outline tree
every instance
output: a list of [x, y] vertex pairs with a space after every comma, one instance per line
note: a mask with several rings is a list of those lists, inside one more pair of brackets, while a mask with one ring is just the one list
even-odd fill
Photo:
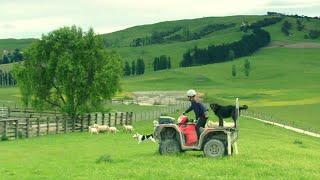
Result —
[[131, 69], [129, 64], [127, 60], [125, 63], [124, 71], [124, 75], [126, 76], [130, 76], [131, 74]]
[[102, 110], [104, 100], [109, 99], [120, 89], [120, 78], [122, 74], [122, 62], [119, 55], [113, 52], [107, 53], [104, 48], [103, 38], [95, 35], [92, 28], [86, 33], [80, 28], [73, 26], [58, 29], [47, 34], [43, 35], [41, 39], [33, 43], [25, 52], [25, 62], [19, 64], [14, 67], [14, 75], [19, 85], [23, 101], [25, 105], [31, 104], [34, 108], [40, 109], [49, 108], [56, 108], [62, 112], [67, 114], [72, 120], [76, 120], [80, 114], [87, 112]]
[[248, 59], [246, 59], [244, 65], [244, 71], [246, 76], [248, 77], [250, 73], [251, 68], [250, 63]]
[[21, 61], [23, 60], [23, 56], [19, 49], [15, 49], [13, 52], [11, 58], [12, 56], [11, 60], [12, 58], [12, 62], [16, 62]]
[[228, 57], [229, 60], [233, 60], [235, 58], [235, 54], [233, 50], [229, 50]]
[[132, 61], [131, 66], [131, 74], [134, 75], [136, 74], [136, 66], [135, 61]]
[[236, 77], [237, 72], [236, 71], [236, 66], [234, 65], [232, 65], [232, 76], [235, 77]]
[[171, 69], [171, 58], [169, 56], [168, 59], [167, 64], [168, 62], [167, 67], [169, 69]]
[[137, 61], [136, 70], [136, 74], [139, 75], [144, 74], [145, 68], [144, 60], [141, 58], [140, 57]]
[[297, 30], [300, 31], [304, 29], [304, 25], [302, 24], [301, 20], [297, 19], [296, 23], [297, 25]]
[[2, 62], [2, 64], [6, 64], [10, 63], [10, 59], [9, 59], [8, 55], [3, 55]]
[[290, 28], [291, 30], [292, 24], [287, 21], [285, 21], [282, 25], [281, 31], [287, 36], [289, 36], [290, 33], [289, 32]]

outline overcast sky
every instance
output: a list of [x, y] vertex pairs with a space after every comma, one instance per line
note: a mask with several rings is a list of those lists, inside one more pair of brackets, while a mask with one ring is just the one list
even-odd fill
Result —
[[156, 0], [63, 0], [0, 0], [0, 39], [7, 38], [31, 38], [29, 37], [39, 38], [42, 33], [46, 33], [60, 27], [74, 25], [80, 26], [86, 30], [90, 27], [93, 27], [97, 33], [107, 33], [133, 26], [171, 20], [186, 19], [213, 16], [248, 15], [249, 14], [266, 14], [267, 11], [273, 11], [291, 14], [295, 14], [313, 16], [320, 16], [320, 0]]

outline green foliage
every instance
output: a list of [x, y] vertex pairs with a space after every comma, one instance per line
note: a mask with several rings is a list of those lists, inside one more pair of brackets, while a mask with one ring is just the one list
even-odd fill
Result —
[[235, 65], [232, 65], [232, 76], [235, 77], [236, 77], [237, 74], [236, 67]]
[[141, 58], [140, 57], [137, 61], [136, 68], [136, 73], [137, 75], [141, 75], [144, 74], [145, 70], [145, 64], [143, 59]]
[[23, 103], [27, 106], [30, 102], [36, 109], [53, 108], [57, 108], [61, 111], [66, 113], [74, 119], [81, 113], [100, 109], [104, 99], [110, 99], [120, 88], [119, 80], [122, 73], [122, 64], [119, 56], [114, 53], [106, 53], [101, 37], [95, 35], [92, 29], [85, 33], [79, 28], [73, 26], [59, 29], [42, 36], [41, 40], [37, 41], [30, 46], [25, 53], [25, 59], [24, 63], [16, 65], [14, 69], [14, 73], [20, 87]]
[[124, 73], [125, 76], [130, 76], [131, 74], [131, 68], [128, 61], [125, 62]]
[[131, 74], [134, 75], [136, 74], [136, 65], [135, 61], [132, 61], [131, 66]]
[[171, 59], [170, 57], [165, 55], [161, 55], [160, 57], [155, 57], [153, 63], [154, 71], [156, 71], [166, 69], [170, 69], [171, 67]]
[[311, 39], [317, 39], [320, 35], [320, 30], [310, 30], [308, 34], [308, 37]]
[[269, 44], [271, 40], [270, 34], [266, 31], [261, 29], [255, 29], [252, 34], [248, 35], [244, 35], [240, 40], [229, 44], [225, 44], [214, 46], [216, 45], [210, 45], [206, 48], [198, 48], [197, 46], [183, 54], [183, 59], [181, 62], [181, 66], [200, 65], [211, 63], [218, 63], [228, 61], [232, 58], [237, 58], [250, 55], [254, 52], [263, 47]]
[[285, 21], [284, 22], [282, 25], [281, 31], [287, 36], [289, 36], [290, 32], [289, 34], [289, 30], [293, 27], [292, 26], [291, 22], [290, 24], [287, 20]]
[[248, 77], [250, 73], [251, 69], [251, 67], [250, 62], [247, 58], [244, 63], [244, 68], [245, 76], [247, 76]]
[[300, 31], [302, 31], [304, 29], [305, 25], [303, 24], [302, 23], [300, 19], [297, 19], [296, 22], [297, 26], [297, 30]]
[[1, 137], [1, 141], [8, 141], [9, 139], [4, 133]]

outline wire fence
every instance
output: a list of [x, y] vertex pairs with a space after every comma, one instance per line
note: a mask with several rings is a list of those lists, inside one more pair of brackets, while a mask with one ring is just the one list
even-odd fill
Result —
[[243, 115], [248, 116], [265, 120], [276, 123], [282, 124], [287, 126], [291, 126], [292, 127], [301, 129], [307, 131], [315, 133], [320, 133], [320, 129], [315, 127], [304, 126], [299, 123], [296, 122], [291, 120], [285, 120], [277, 118], [272, 115], [260, 112], [256, 112], [247, 110], [240, 113]]

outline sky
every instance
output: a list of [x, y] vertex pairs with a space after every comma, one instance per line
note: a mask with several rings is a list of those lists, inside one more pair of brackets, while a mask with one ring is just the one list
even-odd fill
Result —
[[40, 38], [42, 34], [47, 33], [60, 27], [75, 25], [82, 27], [85, 31], [92, 26], [97, 34], [108, 33], [134, 26], [172, 20], [189, 19], [212, 16], [250, 15], [263, 15], [268, 11], [272, 11], [290, 14], [295, 14], [311, 16], [320, 16], [320, 0], [222, 0], [147, 0], [0, 0], [0, 39], [11, 38]]

